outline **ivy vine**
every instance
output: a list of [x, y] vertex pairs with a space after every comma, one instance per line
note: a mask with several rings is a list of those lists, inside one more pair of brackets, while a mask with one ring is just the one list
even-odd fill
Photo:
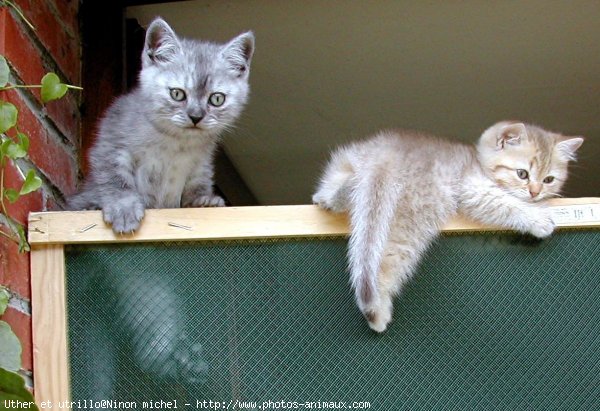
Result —
[[[25, 173], [21, 166], [27, 164], [19, 160], [27, 158], [30, 142], [28, 136], [18, 128], [18, 110], [15, 105], [3, 99], [5, 91], [15, 89], [40, 89], [41, 100], [43, 104], [63, 97], [69, 89], [82, 89], [78, 87], [62, 83], [57, 75], [51, 72], [44, 75], [39, 84], [18, 84], [10, 82], [10, 67], [4, 56], [0, 54], [0, 235], [18, 243], [19, 252], [30, 251], [25, 232], [25, 227], [9, 214], [7, 204], [16, 202], [22, 197], [40, 189], [42, 181], [31, 168]], [[24, 379], [17, 373], [21, 367], [21, 345], [8, 323], [0, 320], [0, 404], [12, 404], [21, 409], [38, 410], [31, 393], [26, 387]], [[5, 187], [5, 172], [9, 162], [24, 178], [19, 188]], [[36, 30], [25, 17], [20, 9], [11, 0], [0, 0], [0, 7], [10, 7], [32, 30]], [[0, 284], [0, 317], [5, 313], [11, 295], [8, 289]]]
[[[6, 202], [14, 203], [21, 197], [37, 190], [41, 187], [42, 181], [32, 168], [24, 174], [16, 161], [27, 156], [29, 145], [29, 137], [18, 129], [18, 110], [15, 105], [0, 98], [0, 214], [4, 215], [3, 221], [9, 230], [0, 230], [0, 234], [18, 243], [20, 252], [29, 251], [29, 246], [26, 240], [24, 227], [8, 214]], [[78, 87], [62, 83], [57, 75], [51, 72], [44, 75], [40, 84], [34, 85], [9, 84], [9, 77], [10, 69], [4, 56], [0, 55], [0, 92], [21, 88], [40, 88], [41, 98], [43, 103], [62, 98], [69, 89], [82, 89]], [[5, 187], [5, 167], [10, 160], [15, 167], [25, 178], [19, 189]]]

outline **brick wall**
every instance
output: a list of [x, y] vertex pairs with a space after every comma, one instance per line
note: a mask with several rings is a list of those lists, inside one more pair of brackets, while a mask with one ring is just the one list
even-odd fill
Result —
[[[43, 180], [43, 186], [40, 191], [24, 197], [10, 207], [9, 211], [19, 222], [26, 223], [28, 212], [60, 209], [64, 203], [64, 196], [72, 193], [75, 189], [79, 167], [77, 157], [80, 133], [79, 92], [69, 91], [65, 98], [42, 106], [39, 91], [19, 89], [3, 92], [0, 97], [15, 104], [19, 110], [19, 129], [30, 136], [29, 157], [18, 165], [23, 169], [33, 168]], [[14, 83], [39, 84], [44, 72], [53, 71], [65, 82], [76, 85], [81, 84], [81, 45], [78, 20], [79, 0], [12, 0], [17, 3], [36, 30], [31, 30], [12, 9], [0, 6], [0, 54], [5, 56], [11, 68], [12, 76], [10, 81]], [[16, 245], [0, 236], [0, 284], [7, 286], [13, 295], [9, 308], [2, 319], [10, 324], [21, 341], [23, 348], [23, 373], [31, 376], [32, 362], [29, 255], [18, 253]], [[21, 176], [15, 168], [9, 165], [5, 171], [6, 186], [20, 186]]]

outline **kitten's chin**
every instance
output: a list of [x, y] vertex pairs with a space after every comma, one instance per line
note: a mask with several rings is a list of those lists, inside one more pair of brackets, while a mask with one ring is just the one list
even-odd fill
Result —
[[543, 202], [546, 200], [547, 200], [553, 196], [551, 195], [541, 194], [537, 196], [532, 198], [529, 194], [527, 197], [527, 201], [531, 203], [538, 203]]
[[199, 126], [188, 126], [179, 128], [179, 134], [186, 137], [191, 138], [205, 138], [209, 137], [212, 138], [216, 137], [219, 133], [219, 131], [212, 128], [203, 127]]

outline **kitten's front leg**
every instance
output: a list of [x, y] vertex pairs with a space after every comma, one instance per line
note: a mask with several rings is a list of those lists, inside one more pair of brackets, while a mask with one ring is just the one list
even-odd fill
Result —
[[529, 206], [533, 215], [529, 218], [530, 225], [526, 231], [538, 238], [545, 238], [550, 236], [553, 232], [556, 227], [556, 225], [552, 218], [550, 210], [543, 206], [536, 207], [532, 206]]
[[115, 149], [109, 145], [102, 145], [103, 150], [94, 154], [97, 158], [94, 164], [94, 182], [89, 184], [85, 192], [80, 195], [82, 199], [102, 209], [104, 222], [112, 225], [113, 231], [118, 234], [131, 233], [137, 230], [144, 215], [146, 205], [136, 188], [134, 173], [134, 161], [129, 152], [123, 149]]
[[213, 175], [212, 168], [208, 167], [198, 169], [186, 182], [182, 195], [181, 204], [182, 207], [221, 207], [225, 206], [225, 202], [223, 198], [213, 193]]
[[538, 238], [545, 238], [551, 235], [555, 228], [555, 224], [552, 219], [550, 210], [544, 206], [531, 204], [517, 198], [507, 193], [500, 188], [492, 185], [483, 184], [478, 181], [473, 184], [466, 184], [460, 203], [460, 211], [466, 216], [483, 223], [511, 229], [524, 233], [529, 233]]

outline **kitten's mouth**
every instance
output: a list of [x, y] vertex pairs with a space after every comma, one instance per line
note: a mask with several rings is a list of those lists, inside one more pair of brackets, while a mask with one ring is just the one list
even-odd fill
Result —
[[201, 131], [206, 130], [206, 127], [203, 125], [199, 123], [195, 125], [189, 125], [185, 128], [189, 129], [194, 130], [199, 130]]

